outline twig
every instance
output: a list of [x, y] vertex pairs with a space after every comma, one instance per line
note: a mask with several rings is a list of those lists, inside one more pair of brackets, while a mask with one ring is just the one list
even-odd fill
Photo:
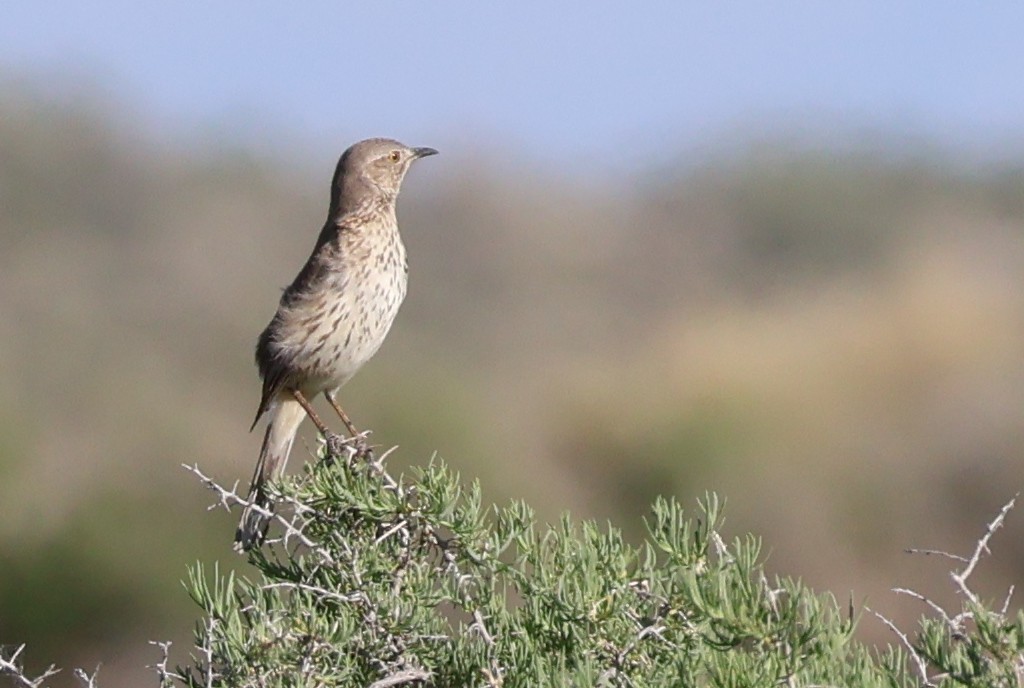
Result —
[[367, 688], [385, 688], [415, 681], [426, 681], [433, 675], [428, 671], [420, 669], [406, 669], [374, 682]]
[[[924, 603], [930, 607], [943, 618], [947, 625], [954, 626], [954, 622], [942, 607], [922, 594], [910, 589], [904, 588], [893, 588], [892, 592], [899, 594], [910, 596]], [[960, 630], [958, 628], [954, 630]]]
[[202, 644], [196, 646], [204, 658], [206, 681], [206, 688], [213, 688], [214, 682], [214, 672], [213, 651], [211, 645], [213, 634], [216, 624], [216, 619], [211, 616], [207, 619], [205, 631]]
[[4, 657], [3, 648], [0, 648], [0, 676], [6, 675], [12, 677], [16, 685], [23, 686], [27, 688], [39, 688], [44, 685], [45, 681], [61, 671], [56, 666], [51, 664], [42, 674], [35, 678], [30, 678], [24, 674], [21, 666], [18, 662], [18, 657], [24, 649], [26, 645], [22, 644], [7, 658]]
[[385, 541], [392, 535], [408, 526], [408, 523], [404, 518], [390, 528], [381, 535], [375, 539], [374, 544], [378, 545]]
[[488, 646], [493, 646], [495, 641], [491, 634], [486, 630], [485, 621], [481, 611], [477, 608], [473, 613], [474, 623], [470, 625], [467, 629], [468, 632], [476, 631]]
[[1015, 591], [1015, 586], [1011, 585], [1009, 589], [1001, 609], [1001, 614], [1005, 617], [1008, 612], [1009, 604], [1010, 606], [1011, 599]]
[[992, 536], [1003, 524], [1008, 513], [1014, 506], [1019, 493], [1017, 493], [1001, 510], [994, 520], [989, 524], [985, 533], [978, 542], [974, 552], [963, 571], [959, 572], [952, 572], [951, 577], [961, 590], [973, 603], [978, 604], [979, 600], [976, 594], [969, 589], [966, 582], [983, 555], [988, 551], [988, 543]]
[[[292, 537], [300, 542], [327, 562], [334, 563], [334, 559], [328, 551], [303, 533], [302, 528], [295, 526], [294, 519], [290, 520], [283, 515], [266, 508], [239, 496], [236, 491], [237, 481], [231, 490], [223, 487], [211, 478], [204, 474], [197, 464], [180, 464], [184, 468], [195, 475], [203, 485], [218, 495], [218, 506], [222, 506], [230, 512], [232, 506], [250, 507], [256, 512], [281, 524], [285, 530], [284, 540], [286, 544]], [[282, 502], [292, 505], [295, 516], [300, 516], [303, 512], [312, 510], [308, 507], [289, 497], [283, 497]]]
[[869, 611], [886, 625], [900, 640], [917, 666], [918, 672], [925, 686], [935, 686], [928, 676], [926, 662], [918, 653], [905, 633], [900, 630], [890, 619], [875, 611], [869, 609]]
[[86, 673], [82, 668], [76, 668], [73, 672], [75, 676], [85, 688], [96, 688], [95, 679], [100, 667], [98, 665], [91, 675]]
[[149, 641], [149, 644], [159, 647], [162, 653], [161, 660], [155, 664], [147, 666], [147, 668], [154, 670], [157, 674], [161, 687], [173, 686], [173, 680], [185, 681], [183, 676], [168, 669], [169, 655], [169, 650], [172, 643], [169, 641]]
[[363, 593], [353, 593], [349, 595], [342, 595], [324, 588], [303, 583], [298, 583], [287, 581], [283, 582], [268, 584], [261, 587], [265, 590], [279, 588], [285, 588], [298, 589], [317, 594], [321, 596], [349, 603], [360, 601]]
[[478, 608], [473, 611], [474, 623], [467, 628], [467, 632], [471, 633], [475, 631], [483, 640], [488, 647], [488, 655], [489, 667], [484, 667], [481, 670], [487, 678], [489, 686], [501, 686], [503, 682], [503, 677], [505, 673], [505, 669], [501, 666], [494, 655], [495, 643], [495, 639], [491, 633], [487, 630], [483, 613]]
[[968, 563], [968, 559], [965, 557], [940, 550], [926, 549], [908, 548], [903, 551], [909, 554], [918, 554], [928, 556], [940, 556], [964, 563]]

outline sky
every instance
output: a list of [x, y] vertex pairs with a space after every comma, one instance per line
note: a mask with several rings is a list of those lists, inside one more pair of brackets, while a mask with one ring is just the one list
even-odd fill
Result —
[[50, 1], [8, 0], [0, 6], [0, 76], [47, 84], [49, 90], [97, 89], [154, 132], [178, 135], [201, 129], [272, 146], [274, 138], [290, 136], [313, 147], [329, 146], [332, 156], [343, 144], [364, 136], [391, 135], [411, 144], [479, 151], [488, 147], [565, 167], [632, 164], [728, 139], [740, 132], [756, 135], [782, 129], [841, 135], [859, 131], [890, 132], [957, 149], [998, 152], [1024, 139], [1024, 3], [1002, 2], [703, 2], [410, 2], [274, 2], [230, 0], [141, 3], [136, 0]]

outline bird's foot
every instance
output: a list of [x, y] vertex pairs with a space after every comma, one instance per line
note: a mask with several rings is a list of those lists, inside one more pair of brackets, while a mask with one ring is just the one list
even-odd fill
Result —
[[355, 457], [371, 462], [374, 461], [373, 447], [367, 443], [368, 432], [365, 432], [350, 438], [355, 441]]
[[342, 459], [347, 462], [354, 453], [354, 449], [351, 438], [345, 437], [329, 431], [323, 434], [323, 436], [327, 451], [324, 457], [324, 462], [328, 465], [333, 465], [335, 460]]
[[373, 450], [366, 440], [367, 433], [363, 433], [349, 437], [345, 437], [332, 432], [327, 432], [324, 436], [328, 451], [325, 460], [331, 463], [335, 459], [344, 457], [346, 460], [359, 459], [373, 460]]

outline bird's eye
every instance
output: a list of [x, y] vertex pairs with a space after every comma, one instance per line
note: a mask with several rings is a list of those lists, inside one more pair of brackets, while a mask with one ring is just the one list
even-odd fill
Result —
[[401, 154], [399, 150], [395, 150], [390, 153], [388, 157], [390, 161], [395, 163], [399, 162], [401, 158]]

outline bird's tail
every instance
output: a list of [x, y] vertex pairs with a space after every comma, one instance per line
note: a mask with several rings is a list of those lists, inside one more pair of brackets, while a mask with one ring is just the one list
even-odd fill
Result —
[[305, 415], [305, 411], [298, 402], [288, 397], [279, 401], [270, 409], [270, 420], [266, 431], [248, 495], [249, 506], [244, 509], [235, 537], [235, 550], [246, 551], [261, 544], [269, 527], [270, 517], [258, 510], [272, 511], [273, 505], [266, 493], [267, 482], [278, 478], [283, 473], [298, 428]]

